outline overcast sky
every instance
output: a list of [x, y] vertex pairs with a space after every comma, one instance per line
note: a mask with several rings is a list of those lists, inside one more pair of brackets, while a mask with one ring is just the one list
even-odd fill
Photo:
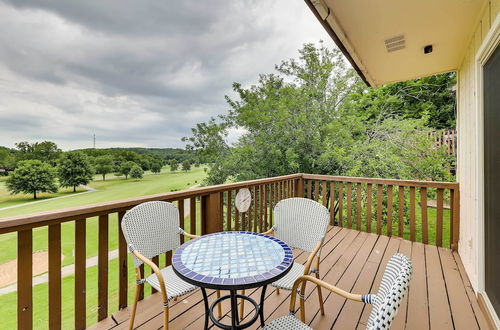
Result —
[[295, 56], [303, 43], [323, 40], [333, 48], [333, 43], [316, 19], [303, 0], [206, 0], [160, 1], [156, 0], [116, 1], [62, 0], [0, 1], [0, 145], [14, 147], [14, 142], [52, 140], [65, 150], [92, 146], [92, 136], [96, 133], [97, 147], [125, 146], [163, 147], [182, 147], [180, 138], [190, 134], [190, 130], [196, 123], [228, 111], [223, 95], [231, 93], [232, 82], [237, 81], [247, 86], [256, 82], [259, 74], [272, 72], [276, 63]]

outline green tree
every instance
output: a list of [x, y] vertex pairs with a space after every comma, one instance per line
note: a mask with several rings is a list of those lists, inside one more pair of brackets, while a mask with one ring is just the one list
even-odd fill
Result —
[[39, 160], [26, 160], [19, 162], [17, 167], [9, 176], [6, 182], [6, 186], [12, 195], [21, 193], [32, 194], [35, 200], [37, 197], [37, 192], [57, 192], [57, 186], [55, 182], [56, 174], [54, 169], [50, 165]]
[[456, 73], [445, 73], [408, 81], [389, 84], [376, 88], [369, 88], [362, 86], [354, 93], [350, 95], [348, 103], [351, 103], [352, 108], [368, 120], [379, 120], [381, 115], [385, 118], [424, 119], [423, 125], [435, 129], [455, 128], [456, 115], [455, 114], [455, 93], [453, 88], [456, 84]]
[[0, 147], [0, 167], [3, 167], [7, 169], [14, 169], [16, 165], [14, 150], [4, 147]]
[[162, 165], [158, 162], [153, 162], [151, 166], [151, 171], [154, 173], [160, 173], [161, 171]]
[[191, 163], [187, 160], [185, 160], [182, 164], [182, 170], [185, 171], [189, 171], [191, 168]]
[[130, 170], [130, 174], [131, 178], [135, 179], [139, 179], [143, 178], [144, 171], [143, 170], [139, 165], [134, 165]]
[[48, 163], [53, 166], [57, 166], [57, 162], [62, 152], [58, 147], [57, 144], [51, 141], [47, 141], [30, 143], [26, 141], [23, 141], [15, 144], [18, 151], [17, 156], [19, 161], [20, 160], [37, 159]]
[[178, 169], [179, 165], [176, 159], [172, 159], [169, 164], [170, 166], [170, 171], [176, 171]]
[[127, 180], [129, 175], [132, 168], [136, 165], [137, 165], [135, 162], [131, 161], [124, 161], [120, 166], [119, 173], [120, 175], [124, 175]]
[[91, 162], [88, 156], [81, 152], [77, 151], [73, 151], [64, 153], [59, 163], [58, 170], [58, 174], [59, 182], [62, 187], [73, 187], [73, 191], [76, 192], [76, 187], [80, 185], [85, 185], [92, 181], [93, 177], [94, 170], [92, 166]]
[[[217, 184], [230, 180], [238, 181], [296, 173], [328, 174], [401, 178], [431, 178], [435, 180], [446, 177], [450, 162], [444, 152], [430, 144], [427, 138], [430, 114], [427, 107], [414, 104], [411, 111], [403, 111], [407, 95], [402, 97], [401, 88], [368, 89], [361, 82], [353, 70], [348, 67], [339, 50], [307, 44], [299, 51], [299, 58], [285, 61], [278, 65], [274, 74], [260, 75], [259, 83], [246, 89], [236, 82], [232, 86], [238, 98], [225, 97], [231, 109], [227, 115], [198, 124], [192, 130], [192, 136], [182, 139], [188, 143], [187, 148], [196, 152], [199, 160], [210, 164], [206, 183]], [[236, 142], [230, 144], [227, 140], [229, 129], [237, 129], [242, 132]], [[449, 90], [440, 85], [428, 82], [424, 85], [430, 90], [432, 86], [446, 94]], [[424, 100], [433, 95], [430, 91], [417, 95]], [[411, 91], [417, 91], [417, 87], [411, 86]], [[449, 103], [444, 96], [443, 105]]]
[[102, 155], [104, 156], [99, 156], [94, 159], [94, 164], [95, 172], [98, 174], [102, 175], [103, 181], [105, 181], [105, 176], [113, 171], [113, 158], [110, 156]]
[[147, 157], [143, 157], [140, 161], [140, 165], [143, 170], [145, 171], [150, 170], [151, 166], [151, 162], [150, 161]]

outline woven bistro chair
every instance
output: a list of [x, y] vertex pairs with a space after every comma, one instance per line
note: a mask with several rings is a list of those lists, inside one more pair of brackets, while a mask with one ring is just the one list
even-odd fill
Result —
[[[134, 207], [126, 213], [122, 221], [121, 226], [130, 253], [132, 254], [136, 271], [136, 285], [135, 296], [130, 319], [129, 329], [133, 328], [138, 299], [145, 282], [161, 293], [163, 301], [164, 320], [164, 328], [168, 330], [169, 308], [169, 302], [198, 288], [182, 280], [175, 274], [171, 265], [161, 269], [150, 259], [157, 256], [180, 247], [180, 234], [193, 239], [198, 236], [184, 232], [179, 226], [179, 212], [176, 206], [171, 203], [158, 201], [144, 203]], [[143, 264], [147, 264], [154, 271], [150, 276], [143, 278], [139, 267]]]
[[372, 309], [367, 324], [366, 329], [389, 329], [397, 313], [403, 299], [407, 292], [412, 273], [412, 264], [409, 258], [399, 253], [391, 257], [386, 266], [379, 290], [376, 294], [369, 294], [363, 295], [350, 293], [311, 276], [302, 276], [294, 283], [290, 306], [290, 315], [278, 318], [264, 327], [265, 330], [306, 330], [313, 329], [305, 324], [305, 314], [301, 306], [300, 321], [295, 316], [295, 305], [297, 293], [299, 295], [302, 307], [305, 296], [305, 290], [306, 282], [311, 282], [343, 297], [352, 300], [361, 302], [372, 305]]
[[[300, 249], [310, 254], [305, 265], [294, 262], [291, 269], [287, 275], [272, 284], [275, 288], [276, 286], [278, 295], [280, 289], [287, 290], [292, 290], [294, 283], [300, 276], [314, 274], [319, 279], [319, 270], [321, 249], [327, 230], [330, 219], [329, 210], [321, 204], [310, 199], [302, 198], [290, 198], [279, 201], [274, 208], [275, 224], [271, 229], [263, 234], [272, 235], [284, 242], [292, 248]], [[324, 313], [322, 294], [320, 286], [317, 286], [321, 312]], [[240, 305], [240, 318], [244, 318], [244, 306], [243, 301]]]

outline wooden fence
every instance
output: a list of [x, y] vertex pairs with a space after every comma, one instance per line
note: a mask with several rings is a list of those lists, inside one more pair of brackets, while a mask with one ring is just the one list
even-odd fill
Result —
[[434, 140], [437, 146], [445, 146], [446, 152], [450, 155], [456, 155], [457, 149], [456, 147], [457, 143], [457, 133], [455, 129], [448, 129], [444, 130], [440, 130], [434, 131], [429, 134], [430, 138]]

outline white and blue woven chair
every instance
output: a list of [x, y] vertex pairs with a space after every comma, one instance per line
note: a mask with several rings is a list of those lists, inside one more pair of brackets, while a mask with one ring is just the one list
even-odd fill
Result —
[[[399, 253], [392, 256], [388, 262], [377, 294], [371, 294], [363, 295], [350, 293], [311, 276], [302, 276], [294, 283], [290, 306], [290, 315], [279, 318], [265, 326], [264, 330], [311, 330], [311, 328], [305, 324], [305, 317], [304, 313], [300, 312], [300, 321], [295, 316], [295, 305], [297, 293], [299, 294], [301, 302], [305, 299], [304, 296], [306, 283], [309, 281], [317, 285], [348, 299], [373, 305], [367, 324], [366, 329], [372, 330], [377, 329], [389, 329], [398, 311], [400, 304], [407, 292], [412, 272], [412, 264], [410, 259]], [[299, 284], [301, 288], [299, 291]]]
[[[274, 225], [270, 231], [263, 233], [269, 235], [273, 235], [291, 247], [310, 253], [307, 262], [304, 264], [294, 262], [291, 269], [287, 275], [272, 284], [275, 288], [276, 286], [278, 295], [280, 289], [287, 290], [292, 290], [295, 281], [300, 277], [304, 275], [314, 274], [319, 279], [319, 270], [321, 250], [330, 219], [329, 209], [314, 200], [303, 198], [289, 198], [279, 201], [274, 208]], [[324, 314], [321, 286], [317, 286], [321, 313]], [[240, 305], [240, 317], [244, 318], [244, 306], [243, 301]]]
[[[169, 308], [168, 304], [171, 300], [195, 290], [197, 287], [182, 280], [175, 274], [171, 265], [161, 269], [150, 259], [156, 256], [173, 250], [180, 246], [180, 234], [192, 238], [198, 237], [187, 233], [179, 227], [179, 212], [176, 206], [171, 203], [156, 201], [144, 203], [134, 207], [125, 214], [121, 223], [121, 228], [128, 246], [129, 252], [132, 254], [136, 271], [136, 288], [134, 302], [131, 313], [129, 329], [133, 328], [138, 299], [144, 283], [150, 284], [153, 288], [161, 293], [163, 301], [164, 317], [164, 328], [168, 329]], [[147, 264], [154, 271], [150, 276], [143, 278], [139, 267], [143, 264]]]

